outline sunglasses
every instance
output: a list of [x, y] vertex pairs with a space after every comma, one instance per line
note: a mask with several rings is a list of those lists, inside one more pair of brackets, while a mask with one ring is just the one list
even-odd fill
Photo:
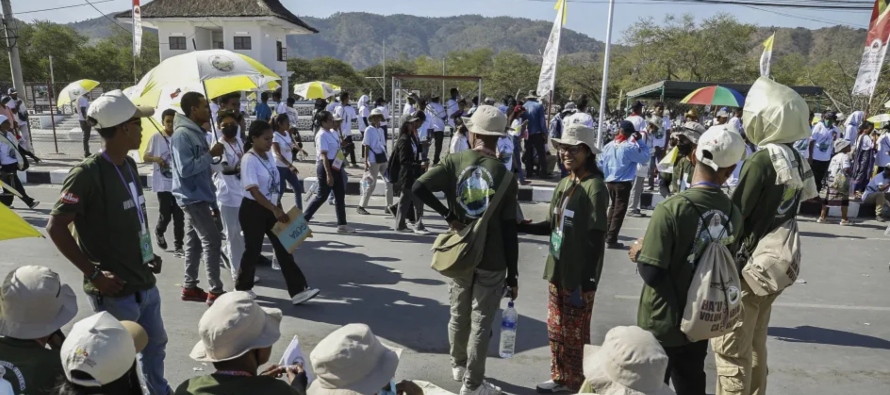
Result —
[[558, 147], [558, 151], [560, 154], [564, 153], [568, 153], [572, 155], [577, 155], [582, 149], [581, 145], [576, 145], [572, 146], [566, 145], [561, 145]]

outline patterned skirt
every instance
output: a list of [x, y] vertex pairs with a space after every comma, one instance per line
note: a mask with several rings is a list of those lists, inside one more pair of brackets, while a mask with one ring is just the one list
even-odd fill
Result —
[[590, 344], [590, 329], [595, 295], [594, 291], [581, 293], [581, 303], [571, 302], [572, 291], [560, 289], [557, 285], [549, 283], [549, 303], [547, 324], [551, 351], [551, 377], [555, 382], [564, 385], [577, 392], [584, 381], [583, 368], [584, 345]]

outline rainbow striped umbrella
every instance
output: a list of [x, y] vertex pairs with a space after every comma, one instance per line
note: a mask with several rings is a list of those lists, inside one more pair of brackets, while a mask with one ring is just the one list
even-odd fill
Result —
[[686, 96], [681, 102], [687, 104], [705, 105], [720, 106], [737, 107], [741, 108], [744, 104], [744, 97], [737, 91], [724, 87], [718, 85], [714, 85], [698, 89]]

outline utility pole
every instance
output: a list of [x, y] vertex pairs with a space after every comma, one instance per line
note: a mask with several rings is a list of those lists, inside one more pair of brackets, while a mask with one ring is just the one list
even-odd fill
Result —
[[17, 34], [12, 27], [14, 23], [13, 15], [12, 11], [11, 0], [0, 0], [2, 4], [4, 31], [6, 40], [6, 44], [9, 55], [10, 64], [13, 80], [14, 87], [23, 101], [27, 102], [27, 91], [25, 90], [20, 61], [20, 57], [17, 42], [18, 38]]

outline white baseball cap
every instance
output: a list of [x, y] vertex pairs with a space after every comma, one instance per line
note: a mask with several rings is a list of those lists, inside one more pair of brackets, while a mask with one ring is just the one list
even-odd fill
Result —
[[741, 135], [728, 125], [716, 125], [707, 130], [698, 140], [696, 151], [696, 159], [700, 162], [710, 167], [716, 171], [720, 168], [726, 168], [736, 164], [741, 160], [745, 153], [745, 144]]
[[101, 129], [113, 127], [120, 125], [133, 118], [142, 118], [151, 116], [154, 112], [153, 108], [134, 105], [130, 99], [120, 90], [114, 90], [105, 93], [91, 103], [87, 111], [87, 116], [95, 120], [95, 126]]
[[[86, 387], [101, 387], [120, 379], [132, 368], [136, 360], [136, 356], [145, 346], [148, 340], [147, 335], [143, 328], [135, 322], [119, 321], [107, 312], [101, 312], [75, 323], [60, 350], [61, 360], [67, 380], [74, 384]], [[73, 377], [72, 371], [78, 371], [87, 374], [91, 378]]]

